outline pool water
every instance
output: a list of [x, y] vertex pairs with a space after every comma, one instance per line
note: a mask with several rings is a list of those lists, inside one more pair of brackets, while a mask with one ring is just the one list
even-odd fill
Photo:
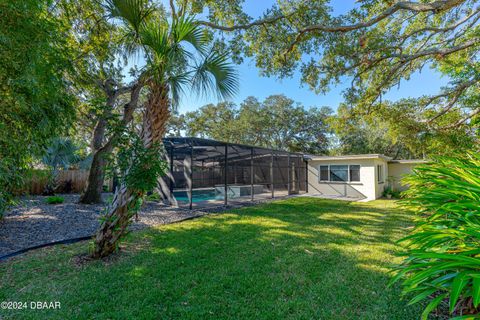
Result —
[[[218, 193], [213, 189], [214, 190], [193, 190], [192, 193], [192, 198], [193, 196], [192, 202], [197, 202], [211, 200], [221, 200], [225, 198], [222, 194]], [[188, 194], [186, 191], [176, 191], [172, 193], [175, 197], [177, 201], [182, 201], [187, 202], [189, 201]]]

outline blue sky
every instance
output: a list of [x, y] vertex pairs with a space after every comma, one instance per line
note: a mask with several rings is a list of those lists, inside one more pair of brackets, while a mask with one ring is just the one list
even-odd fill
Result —
[[[300, 79], [300, 74], [297, 72], [292, 78], [279, 80], [275, 78], [267, 78], [259, 76], [259, 72], [252, 60], [245, 59], [244, 63], [238, 66], [238, 70], [240, 78], [240, 86], [238, 95], [232, 101], [239, 103], [249, 96], [254, 96], [262, 100], [266, 97], [273, 94], [283, 94], [307, 107], [316, 106], [328, 106], [335, 110], [339, 104], [343, 101], [342, 92], [349, 84], [348, 79], [346, 82], [331, 88], [327, 94], [316, 94], [305, 86], [303, 88]], [[384, 99], [395, 100], [406, 97], [416, 97], [425, 94], [437, 92], [442, 85], [445, 85], [448, 79], [442, 79], [439, 74], [425, 67], [422, 73], [418, 73], [412, 76], [410, 80], [402, 82], [400, 88], [394, 88], [384, 96]], [[179, 112], [193, 111], [208, 103], [215, 103], [218, 101], [214, 97], [210, 98], [199, 98], [195, 96], [185, 96], [182, 100], [179, 107]], [[245, 9], [248, 14], [253, 17], [257, 17], [261, 15], [264, 10], [272, 5], [275, 0], [245, 0]], [[353, 8], [355, 4], [355, 0], [334, 0], [330, 2], [335, 15], [342, 14]]]

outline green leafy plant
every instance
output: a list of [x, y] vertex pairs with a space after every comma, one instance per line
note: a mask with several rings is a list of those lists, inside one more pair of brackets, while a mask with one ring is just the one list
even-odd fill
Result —
[[[134, 133], [126, 133], [117, 153], [116, 166], [120, 174], [119, 179], [121, 183], [125, 182], [127, 186], [135, 192], [144, 195], [149, 191], [153, 190], [157, 185], [157, 179], [166, 172], [167, 164], [162, 157], [162, 147], [156, 144], [149, 148], [145, 147], [140, 137]], [[109, 171], [115, 170], [112, 166]]]
[[385, 197], [392, 197], [394, 193], [393, 189], [389, 186], [387, 186], [384, 190], [382, 194], [384, 198]]
[[404, 198], [403, 197], [403, 193], [399, 191], [395, 190], [393, 190], [392, 193], [392, 197], [396, 199]]
[[396, 269], [397, 273], [393, 281], [401, 280], [404, 295], [414, 295], [410, 303], [416, 303], [426, 299], [430, 299], [422, 315], [422, 319], [427, 319], [431, 312], [448, 301], [448, 311], [451, 316], [457, 316], [463, 319], [474, 319], [473, 315], [480, 316], [480, 156], [477, 152], [455, 157], [437, 157], [430, 163], [417, 167], [412, 175], [405, 178], [404, 182], [410, 184], [410, 189], [403, 194], [407, 197], [399, 202], [406, 208], [413, 209], [417, 214], [416, 226], [413, 233], [400, 241], [406, 245], [408, 258]]
[[60, 196], [50, 196], [45, 199], [45, 202], [48, 204], [60, 204], [64, 202], [64, 198]]
[[402, 194], [400, 191], [396, 190], [389, 186], [387, 186], [384, 190], [382, 194], [383, 196], [384, 197], [398, 199], [402, 198]]
[[[109, 249], [114, 251], [118, 249], [118, 240], [125, 234], [133, 216], [137, 214], [143, 204], [148, 192], [154, 189], [157, 185], [157, 179], [165, 173], [167, 169], [167, 163], [162, 155], [164, 146], [154, 143], [147, 148], [144, 144], [141, 137], [134, 132], [125, 131], [122, 135], [119, 142], [117, 155], [112, 160], [107, 168], [108, 175], [118, 174], [118, 176], [121, 188], [128, 189], [129, 198], [122, 213], [121, 224], [111, 229], [116, 241], [109, 242]], [[111, 208], [116, 206], [117, 201], [123, 201], [116, 191], [100, 219], [101, 223], [101, 228], [108, 227], [120, 219], [116, 216], [111, 214]], [[97, 247], [95, 244], [91, 249], [94, 255]]]

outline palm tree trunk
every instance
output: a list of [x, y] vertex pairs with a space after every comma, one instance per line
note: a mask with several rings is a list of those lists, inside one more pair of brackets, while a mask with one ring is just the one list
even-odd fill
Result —
[[129, 224], [131, 217], [133, 216], [132, 209], [138, 198], [137, 195], [133, 194], [123, 183], [116, 191], [113, 199], [104, 218], [105, 219], [100, 227], [97, 231], [95, 239], [95, 245], [92, 254], [92, 258], [100, 258], [105, 257], [116, 251], [119, 239], [124, 235]]
[[142, 138], [145, 148], [150, 148], [154, 144], [161, 144], [166, 131], [166, 125], [170, 115], [170, 100], [168, 96], [168, 86], [154, 86], [150, 89], [152, 90], [146, 105], [143, 123]]
[[[138, 200], [144, 196], [143, 193], [131, 189], [123, 182], [120, 187], [116, 190], [113, 201], [109, 206], [101, 226], [98, 230], [95, 239], [94, 248], [92, 254], [92, 258], [101, 258], [109, 255], [116, 251], [120, 239], [126, 232], [131, 219], [136, 212], [136, 205]], [[168, 86], [151, 86], [151, 91], [147, 102], [143, 120], [143, 124], [141, 136], [145, 148], [150, 148], [154, 145], [161, 142], [166, 130], [166, 124], [170, 115], [170, 101], [168, 97]]]

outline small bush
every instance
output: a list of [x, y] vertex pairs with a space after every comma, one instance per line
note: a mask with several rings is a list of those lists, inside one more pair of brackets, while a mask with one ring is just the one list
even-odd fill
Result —
[[47, 197], [45, 201], [48, 204], [60, 204], [64, 202], [64, 198], [60, 196], [49, 196], [51, 197]]
[[384, 196], [382, 197], [393, 196], [393, 191], [391, 187], [389, 186], [385, 188], [382, 194]]
[[385, 197], [391, 196], [391, 198], [398, 199], [402, 198], [402, 193], [399, 191], [393, 189], [393, 188], [389, 186], [385, 188], [382, 194], [384, 198]]

